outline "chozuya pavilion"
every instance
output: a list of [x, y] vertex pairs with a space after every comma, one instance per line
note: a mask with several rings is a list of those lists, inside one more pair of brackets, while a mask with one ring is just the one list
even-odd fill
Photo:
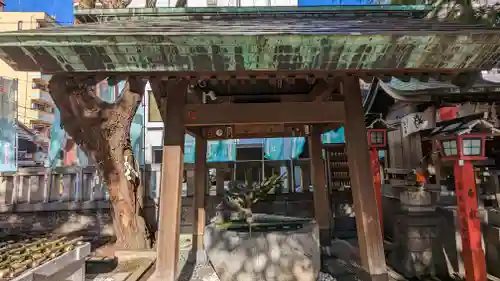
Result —
[[[108, 15], [119, 19], [97, 24], [83, 24], [0, 34], [0, 57], [16, 70], [91, 77], [139, 76], [154, 82], [159, 90], [154, 93], [158, 101], [168, 100], [162, 107], [166, 129], [164, 141], [164, 160], [161, 190], [156, 270], [160, 280], [173, 281], [177, 270], [181, 187], [184, 135], [186, 130], [196, 135], [196, 177], [194, 246], [202, 249], [202, 235], [205, 223], [204, 206], [204, 190], [206, 178], [205, 150], [207, 138], [229, 138], [307, 136], [311, 147], [315, 218], [320, 227], [321, 240], [328, 241], [330, 233], [330, 215], [323, 163], [321, 156], [321, 133], [344, 125], [347, 142], [347, 149], [362, 266], [371, 277], [384, 276], [387, 272], [373, 186], [360, 91], [359, 80], [378, 76], [384, 81], [391, 77], [406, 81], [411, 78], [426, 80], [431, 77], [461, 86], [469, 84], [470, 75], [480, 70], [498, 67], [500, 30], [487, 27], [435, 22], [419, 19], [413, 15], [429, 8], [424, 6], [386, 6], [348, 7], [210, 8], [179, 8], [92, 10], [88, 15]], [[227, 97], [215, 103], [202, 104], [188, 89], [188, 84], [201, 82], [210, 86], [218, 95]]]

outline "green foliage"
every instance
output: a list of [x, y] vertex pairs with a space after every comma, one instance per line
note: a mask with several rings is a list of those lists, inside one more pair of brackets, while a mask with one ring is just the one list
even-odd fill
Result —
[[264, 199], [270, 195], [274, 191], [282, 186], [285, 175], [277, 175], [275, 174], [270, 177], [263, 180], [264, 181], [251, 183], [249, 181], [241, 182], [236, 181], [229, 184], [229, 188], [225, 193], [225, 198], [227, 202], [231, 202], [239, 206], [239, 208], [251, 211], [252, 206], [259, 201]]
[[[426, 17], [430, 19], [435, 19], [443, 21], [455, 21], [464, 24], [483, 24], [495, 27], [500, 24], [500, 3], [486, 4], [486, 1], [476, 0], [434, 0], [430, 1], [414, 0], [391, 0], [390, 4], [402, 4], [406, 5], [423, 4], [424, 2], [433, 6], [432, 10]], [[374, 3], [379, 3], [375, 0]]]

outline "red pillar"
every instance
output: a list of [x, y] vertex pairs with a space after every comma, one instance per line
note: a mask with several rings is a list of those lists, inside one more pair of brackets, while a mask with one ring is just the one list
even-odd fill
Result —
[[381, 229], [382, 233], [382, 237], [384, 235], [383, 218], [382, 200], [381, 185], [381, 180], [380, 167], [379, 156], [377, 148], [373, 147], [370, 150], [371, 166], [374, 186], [378, 209], [379, 219]]
[[454, 171], [458, 210], [460, 230], [462, 242], [462, 254], [464, 262], [466, 277], [466, 281], [487, 281], [487, 277], [485, 256], [482, 245], [480, 222], [478, 215], [478, 206], [474, 172], [471, 161], [463, 160], [459, 160], [454, 163]]

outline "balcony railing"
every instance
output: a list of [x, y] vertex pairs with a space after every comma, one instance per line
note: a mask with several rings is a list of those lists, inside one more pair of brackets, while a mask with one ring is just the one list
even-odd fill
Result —
[[32, 109], [28, 112], [27, 117], [31, 119], [36, 120], [42, 121], [42, 123], [45, 123], [52, 124], [54, 120], [54, 113], [48, 112], [38, 109]]
[[43, 102], [43, 103], [52, 105], [54, 104], [50, 94], [40, 89], [38, 90], [33, 90], [36, 92], [32, 92], [30, 96], [34, 100]]

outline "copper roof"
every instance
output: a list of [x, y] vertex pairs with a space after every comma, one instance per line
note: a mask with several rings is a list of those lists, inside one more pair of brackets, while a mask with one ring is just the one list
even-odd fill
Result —
[[466, 25], [417, 19], [382, 17], [321, 18], [314, 14], [304, 13], [299, 17], [285, 14], [261, 16], [257, 12], [240, 15], [232, 13], [203, 17], [192, 17], [187, 13], [180, 13], [175, 16], [145, 20], [116, 20], [100, 24], [96, 23], [16, 32], [0, 33], [0, 57], [17, 70], [51, 73], [66, 72], [210, 72], [233, 71], [319, 71], [420, 69], [424, 71], [489, 69], [497, 66], [500, 53], [500, 29], [476, 25]]

